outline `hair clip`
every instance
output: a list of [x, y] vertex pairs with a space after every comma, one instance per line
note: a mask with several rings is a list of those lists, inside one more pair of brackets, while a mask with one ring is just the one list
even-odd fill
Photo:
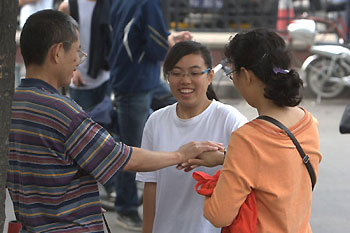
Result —
[[287, 70], [277, 67], [274, 66], [273, 68], [273, 72], [276, 74], [280, 73], [285, 74], [287, 74], [291, 71]]

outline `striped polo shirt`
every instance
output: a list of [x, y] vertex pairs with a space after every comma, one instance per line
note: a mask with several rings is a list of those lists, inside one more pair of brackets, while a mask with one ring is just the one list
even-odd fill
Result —
[[106, 130], [96, 123], [72, 100], [62, 95], [54, 88], [44, 81], [37, 79], [23, 79], [20, 85], [15, 91], [12, 107], [11, 126], [9, 138], [9, 166], [7, 184], [14, 206], [16, 217], [24, 227], [24, 231], [37, 232], [103, 232], [103, 226], [97, 181], [104, 184], [126, 164], [132, 152], [132, 148], [122, 143], [117, 143]]

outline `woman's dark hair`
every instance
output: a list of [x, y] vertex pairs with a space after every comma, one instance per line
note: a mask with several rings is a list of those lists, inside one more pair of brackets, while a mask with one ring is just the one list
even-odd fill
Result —
[[[193, 54], [197, 54], [201, 55], [203, 59], [205, 64], [208, 68], [212, 68], [212, 58], [210, 52], [207, 47], [203, 45], [200, 43], [193, 41], [183, 41], [175, 44], [169, 51], [166, 57], [163, 65], [163, 69], [164, 77], [167, 77], [169, 72], [173, 69], [180, 59], [187, 55]], [[208, 99], [212, 100], [213, 99], [218, 100], [217, 96], [213, 89], [212, 85], [211, 83], [208, 87], [206, 95], [207, 94]]]
[[74, 19], [70, 16], [58, 11], [52, 10], [43, 10], [35, 13], [30, 16], [27, 20], [22, 30], [20, 39], [20, 43], [21, 51], [25, 64], [28, 65], [32, 64], [41, 65], [43, 64], [47, 55], [49, 48], [53, 45], [57, 43], [64, 42], [69, 42], [63, 44], [65, 50], [70, 49], [72, 43], [77, 40], [77, 35], [78, 25]]
[[285, 41], [278, 35], [274, 32], [264, 29], [256, 29], [251, 31], [239, 33], [231, 39], [225, 50], [225, 56], [228, 58], [229, 62], [234, 64], [234, 68], [239, 72], [241, 67], [245, 68], [252, 71], [266, 86], [264, 96], [267, 98], [272, 100], [277, 106], [288, 106], [292, 107], [297, 105], [301, 102], [302, 98], [300, 91], [303, 86], [303, 83], [298, 74], [294, 69], [289, 70], [291, 61], [290, 52], [286, 46]]

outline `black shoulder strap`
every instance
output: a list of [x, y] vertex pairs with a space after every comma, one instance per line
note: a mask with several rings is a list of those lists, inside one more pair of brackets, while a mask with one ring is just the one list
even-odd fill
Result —
[[267, 116], [260, 116], [256, 119], [260, 119], [265, 120], [274, 124], [285, 131], [295, 145], [302, 159], [302, 160], [306, 167], [309, 173], [311, 180], [312, 185], [312, 189], [313, 191], [316, 182], [316, 178], [314, 170], [309, 160], [309, 156], [305, 154], [298, 141], [297, 140], [287, 127], [285, 127], [282, 123], [275, 119], [271, 117]]
[[78, 24], [79, 22], [79, 18], [78, 5], [77, 0], [69, 0], [68, 2], [69, 4], [70, 14], [77, 22]]

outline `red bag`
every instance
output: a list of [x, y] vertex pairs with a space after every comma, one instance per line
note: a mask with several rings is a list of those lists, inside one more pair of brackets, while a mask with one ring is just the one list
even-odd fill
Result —
[[10, 221], [8, 224], [8, 233], [18, 233], [20, 232], [22, 228], [22, 224], [20, 222], [13, 220], [15, 221]]
[[[226, 227], [223, 227], [221, 233], [257, 233], [257, 211], [255, 195], [252, 191], [247, 197], [247, 198], [240, 208], [237, 216], [231, 225]], [[220, 174], [220, 170], [213, 176], [212, 176], [200, 171], [194, 172], [192, 176], [197, 182], [195, 189], [198, 194], [206, 196], [211, 196], [214, 189], [218, 180]]]

